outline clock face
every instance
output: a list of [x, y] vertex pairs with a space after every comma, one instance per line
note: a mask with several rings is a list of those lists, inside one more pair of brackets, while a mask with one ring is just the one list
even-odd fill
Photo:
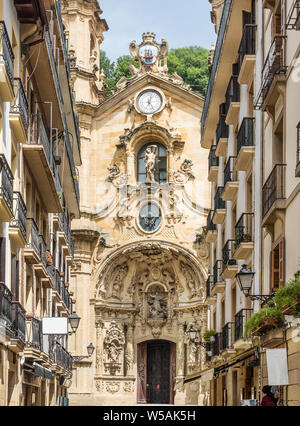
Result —
[[141, 112], [145, 113], [146, 114], [152, 114], [159, 110], [161, 108], [162, 104], [162, 98], [159, 92], [149, 89], [150, 90], [143, 91], [139, 96], [137, 100], [137, 105]]

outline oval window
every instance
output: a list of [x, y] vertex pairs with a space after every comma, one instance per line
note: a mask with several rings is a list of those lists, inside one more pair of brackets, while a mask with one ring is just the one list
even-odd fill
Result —
[[139, 216], [139, 221], [140, 225], [145, 232], [154, 232], [159, 226], [161, 222], [161, 213], [160, 209], [157, 205], [152, 203], [148, 203], [143, 206], [140, 211]]

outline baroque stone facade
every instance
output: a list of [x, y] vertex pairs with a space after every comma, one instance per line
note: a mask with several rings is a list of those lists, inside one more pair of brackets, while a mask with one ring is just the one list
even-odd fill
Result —
[[[190, 400], [189, 389], [182, 385], [176, 390], [186, 375], [192, 374], [204, 348], [190, 346], [186, 333], [187, 327], [207, 328], [207, 309], [204, 302], [209, 252], [207, 243], [197, 237], [206, 221], [210, 193], [205, 181], [207, 170], [207, 155], [202, 155], [199, 126], [203, 103], [203, 99], [191, 91], [178, 75], [168, 76], [167, 63], [168, 44], [164, 39], [158, 44], [153, 33], [144, 33], [140, 45], [134, 41], [130, 44], [132, 78], [121, 78], [114, 94], [99, 104], [85, 92], [85, 98], [77, 99], [82, 145], [82, 166], [79, 171], [81, 195], [81, 220], [74, 220], [75, 259], [71, 287], [77, 296], [76, 311], [82, 319], [73, 344], [74, 353], [84, 353], [88, 344], [92, 341], [96, 349], [92, 357], [74, 364], [74, 383], [70, 389], [71, 403], [131, 404], [150, 402], [154, 397], [163, 398], [158, 391], [151, 396], [151, 377], [156, 374], [149, 365], [149, 343], [158, 341], [157, 357], [163, 356], [160, 342], [166, 348], [168, 369], [166, 383], [158, 385], [167, 402], [184, 403]], [[71, 44], [75, 29], [70, 10], [65, 9], [65, 20]], [[74, 69], [74, 85], [79, 87], [82, 76]], [[92, 26], [86, 26], [85, 38], [94, 37]], [[199, 387], [191, 389], [196, 399], [199, 393]], [[80, 48], [75, 55], [80, 62]]]

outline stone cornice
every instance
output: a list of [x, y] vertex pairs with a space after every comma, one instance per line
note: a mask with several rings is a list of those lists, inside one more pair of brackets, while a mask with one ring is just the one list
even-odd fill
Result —
[[71, 232], [73, 239], [78, 240], [92, 241], [99, 238], [100, 233], [98, 231], [82, 229], [78, 229], [74, 230], [71, 230]]
[[161, 88], [167, 90], [173, 94], [179, 96], [182, 102], [186, 101], [192, 104], [195, 109], [200, 108], [202, 111], [204, 100], [201, 96], [196, 94], [193, 92], [188, 90], [154, 74], [148, 73], [132, 81], [130, 85], [114, 94], [110, 97], [102, 102], [98, 107], [98, 112], [102, 114], [115, 106], [119, 105], [122, 100], [127, 101], [130, 96], [138, 90], [143, 88], [148, 84], [152, 84], [156, 85]]

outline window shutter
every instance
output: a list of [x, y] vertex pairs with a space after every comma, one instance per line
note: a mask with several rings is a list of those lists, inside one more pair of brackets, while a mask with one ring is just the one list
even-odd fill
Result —
[[279, 250], [277, 246], [271, 253], [271, 291], [277, 290], [279, 287]]
[[285, 240], [283, 237], [279, 243], [279, 283], [280, 285], [284, 285], [285, 281]]

